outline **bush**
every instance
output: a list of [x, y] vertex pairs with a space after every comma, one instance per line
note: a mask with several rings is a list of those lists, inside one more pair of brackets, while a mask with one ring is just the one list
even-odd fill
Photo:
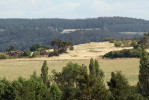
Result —
[[6, 59], [10, 57], [6, 54], [2, 54], [1, 52], [0, 57], [0, 59]]
[[34, 52], [32, 51], [38, 51], [38, 49], [42, 47], [41, 46], [40, 44], [34, 44], [34, 45], [30, 47], [30, 51]]
[[131, 40], [123, 40], [122, 43], [124, 47], [130, 47], [131, 45]]
[[40, 53], [40, 55], [48, 55], [48, 52], [47, 54], [46, 50], [41, 50]]
[[49, 52], [49, 57], [55, 56], [59, 56], [59, 52], [58, 51], [54, 51], [50, 53]]
[[88, 41], [86, 42], [90, 44], [91, 41]]
[[132, 41], [130, 45], [134, 47], [135, 46], [137, 45], [137, 41]]
[[122, 45], [121, 42], [115, 42], [114, 46], [115, 44], [115, 47], [120, 47]]
[[59, 54], [66, 53], [67, 51], [67, 49], [65, 48], [58, 51]]
[[107, 53], [102, 57], [105, 58], [126, 58], [126, 57], [130, 58], [134, 57], [139, 58], [141, 55], [141, 51], [140, 51], [136, 49], [124, 49], [120, 51], [111, 51]]
[[36, 57], [40, 55], [40, 52], [38, 51], [34, 51], [32, 57]]
[[74, 47], [72, 46], [70, 46], [69, 50], [74, 50]]
[[105, 38], [104, 41], [109, 41], [111, 43], [115, 43], [116, 41], [120, 41], [120, 39], [112, 38]]
[[31, 51], [29, 50], [24, 50], [24, 52], [23, 56], [30, 56], [31, 55]]

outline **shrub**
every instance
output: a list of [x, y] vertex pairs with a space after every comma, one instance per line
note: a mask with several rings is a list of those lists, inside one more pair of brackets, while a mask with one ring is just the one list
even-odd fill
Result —
[[34, 51], [32, 57], [36, 57], [40, 55], [40, 52], [38, 51]]
[[137, 41], [132, 41], [130, 45], [134, 47], [135, 46], [137, 45]]
[[119, 41], [115, 42], [114, 46], [115, 44], [115, 47], [120, 47], [122, 45], [121, 42], [117, 42]]
[[69, 50], [74, 50], [74, 48], [75, 47], [71, 46], [70, 45]]
[[123, 40], [122, 43], [124, 47], [130, 47], [131, 45], [131, 41], [129, 40]]
[[104, 41], [109, 41], [111, 43], [115, 43], [116, 41], [120, 41], [120, 39], [114, 38], [105, 38]]
[[91, 41], [88, 41], [86, 42], [90, 44]]
[[47, 54], [46, 50], [41, 50], [40, 53], [40, 55], [47, 55], [48, 53]]
[[31, 51], [29, 50], [24, 50], [24, 52], [23, 56], [30, 56], [31, 55]]
[[58, 51], [59, 54], [66, 53], [67, 49], [65, 48]]
[[110, 43], [115, 43], [114, 39], [110, 39], [109, 42]]
[[1, 52], [0, 57], [0, 59], [6, 59], [10, 57], [6, 54], [2, 54]]
[[55, 56], [59, 56], [59, 52], [58, 51], [54, 51], [50, 53], [49, 52], [49, 57]]
[[34, 44], [34, 45], [30, 47], [30, 51], [34, 52], [32, 51], [38, 51], [38, 49], [42, 47], [41, 46], [40, 44]]
[[7, 52], [14, 51], [16, 50], [15, 46], [11, 45], [10, 47], [6, 49]]

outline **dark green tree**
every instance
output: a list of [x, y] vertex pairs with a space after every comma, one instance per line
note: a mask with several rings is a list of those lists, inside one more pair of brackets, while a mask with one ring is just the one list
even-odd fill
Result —
[[48, 79], [48, 71], [47, 62], [45, 60], [41, 69], [41, 77], [43, 81], [43, 83], [47, 85]]
[[31, 56], [31, 51], [29, 50], [24, 50], [24, 52], [23, 56]]
[[95, 64], [93, 58], [91, 58], [90, 61], [89, 67], [89, 71], [90, 75], [95, 76]]
[[52, 41], [51, 40], [51, 44], [54, 48], [54, 51], [58, 51], [60, 53], [64, 53], [68, 50], [66, 49], [69, 48], [69, 47], [74, 45], [73, 44], [71, 41], [63, 41], [60, 39], [56, 39]]
[[104, 72], [99, 68], [99, 64], [97, 58], [95, 61], [95, 75], [98, 79], [102, 79], [104, 76]]
[[64, 100], [71, 100], [76, 98], [76, 94], [79, 90], [78, 89], [78, 78], [79, 78], [85, 75], [86, 73], [87, 75], [87, 70], [86, 66], [82, 65], [78, 65], [77, 63], [75, 64], [71, 62], [69, 63], [64, 67], [63, 66], [62, 72], [59, 73], [55, 71], [53, 71], [54, 77], [53, 75], [54, 80], [57, 84], [63, 93], [62, 98]]
[[143, 45], [142, 47], [142, 52], [140, 60], [140, 64], [139, 69], [140, 67], [139, 73], [139, 77], [138, 88], [139, 94], [140, 92], [143, 96], [148, 97], [149, 95], [149, 58], [146, 51], [145, 52]]
[[34, 44], [30, 47], [30, 51], [34, 52], [32, 51], [38, 51], [38, 49], [42, 47], [41, 46], [40, 44]]
[[8, 52], [17, 50], [16, 49], [14, 45], [12, 45], [7, 49], [5, 50]]
[[128, 81], [123, 74], [119, 71], [117, 72], [112, 72], [111, 74], [111, 78], [109, 82], [107, 82], [109, 87], [109, 89], [111, 92], [111, 93], [116, 100], [126, 100], [127, 97], [130, 91], [130, 87], [128, 83]]
[[12, 91], [13, 91], [10, 81], [9, 82], [6, 78], [2, 78], [4, 79], [0, 80], [0, 99], [3, 100], [12, 100], [10, 99], [14, 97], [13, 96]]
[[59, 88], [56, 83], [53, 83], [50, 88], [50, 93], [53, 99], [54, 100], [61, 100], [62, 92]]

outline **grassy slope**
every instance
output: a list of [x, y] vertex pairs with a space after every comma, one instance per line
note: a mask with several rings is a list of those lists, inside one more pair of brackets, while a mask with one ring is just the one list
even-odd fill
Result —
[[[0, 78], [6, 77], [10, 80], [11, 80], [17, 79], [18, 76], [22, 76], [26, 78], [30, 78], [28, 77], [34, 72], [32, 71], [36, 71], [38, 75], [40, 75], [40, 71], [43, 61], [41, 60], [28, 60], [30, 61], [23, 60], [17, 61], [19, 60], [1, 60], [0, 63]], [[118, 71], [120, 70], [125, 74], [129, 81], [131, 85], [135, 85], [137, 83], [138, 79], [139, 61], [139, 59], [134, 59], [136, 58], [131, 59], [127, 58], [129, 59], [103, 59], [99, 58], [98, 61], [99, 59], [100, 66], [103, 71], [104, 71], [105, 75], [105, 82], [109, 80], [110, 78], [110, 73], [113, 71]], [[89, 59], [73, 59], [71, 60], [50, 60], [46, 62], [48, 62], [49, 72], [51, 75], [51, 70], [56, 69], [56, 71], [61, 71], [62, 67], [66, 65], [69, 61], [75, 62], [80, 64], [84, 64], [88, 66], [89, 62]]]
[[[91, 57], [96, 58], [100, 61], [99, 62], [101, 68], [105, 73], [105, 82], [109, 80], [111, 76], [110, 75], [111, 72], [114, 71], [118, 71], [120, 70], [125, 74], [129, 81], [131, 85], [135, 85], [137, 83], [138, 79], [139, 61], [139, 59], [132, 58], [122, 59], [105, 59], [99, 58], [99, 54], [100, 56], [107, 52], [115, 50], [120, 50], [125, 48], [122, 48], [115, 48], [114, 45], [106, 42], [102, 42], [104, 43], [99, 43], [83, 44], [75, 46], [75, 50], [73, 51], [69, 51], [69, 53], [61, 55], [60, 57], [55, 57], [49, 58], [43, 57], [45, 58], [41, 58], [23, 59], [14, 59], [0, 60], [0, 78], [1, 80], [4, 76], [5, 77], [10, 80], [13, 80], [18, 78], [16, 77], [22, 76], [25, 78], [29, 78], [30, 74], [31, 75], [35, 70], [39, 76], [40, 74], [40, 70], [44, 60], [47, 60], [49, 69], [49, 73], [51, 74], [51, 70], [56, 69], [56, 71], [61, 71], [62, 67], [64, 67], [69, 61], [80, 64], [85, 64], [87, 67], [89, 63], [89, 60]], [[128, 48], [126, 48], [126, 49], [130, 49]]]

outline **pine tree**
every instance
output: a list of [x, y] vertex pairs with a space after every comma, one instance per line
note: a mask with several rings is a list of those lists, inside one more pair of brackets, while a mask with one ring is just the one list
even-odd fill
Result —
[[143, 45], [142, 47], [142, 52], [140, 60], [140, 64], [139, 68], [140, 66], [139, 75], [138, 89], [139, 93], [140, 93], [144, 96], [147, 96], [145, 97], [149, 96], [149, 58], [145, 50], [144, 49]]
[[91, 58], [90, 61], [89, 67], [90, 75], [95, 76], [95, 66], [93, 58]]
[[48, 80], [48, 71], [47, 62], [45, 60], [41, 69], [41, 77], [43, 81], [44, 84], [47, 84]]

